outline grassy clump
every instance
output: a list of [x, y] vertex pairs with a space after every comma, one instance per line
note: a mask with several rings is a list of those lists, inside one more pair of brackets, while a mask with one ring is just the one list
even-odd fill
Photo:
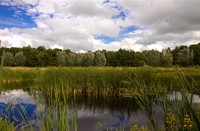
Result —
[[[137, 68], [125, 67], [124, 68], [120, 67], [86, 67], [63, 67], [61, 68], [49, 68], [44, 71], [39, 79], [41, 89], [52, 88], [57, 88], [64, 87], [66, 90], [66, 87], [70, 87], [69, 91], [77, 93], [87, 94], [102, 95], [118, 95], [122, 92], [138, 89], [145, 89], [142, 87], [146, 86], [145, 90], [160, 89], [161, 87], [170, 90], [178, 90], [179, 86], [182, 81], [179, 78], [181, 72], [184, 72], [185, 79], [194, 87], [200, 87], [200, 73], [198, 69], [194, 68], [186, 68], [182, 69], [176, 68], [163, 68], [141, 67]], [[178, 69], [180, 72], [177, 72]]]
[[[200, 130], [199, 116], [198, 109], [193, 108], [192, 96], [189, 92], [199, 91], [200, 83], [200, 75], [199, 68], [194, 67], [179, 69], [181, 68], [161, 68], [141, 67], [137, 68], [107, 67], [65, 67], [59, 68], [55, 67], [53, 68], [23, 70], [6, 68], [4, 71], [4, 80], [13, 80], [14, 82], [19, 79], [22, 81], [34, 81], [36, 85], [36, 89], [40, 89], [42, 92], [42, 96], [46, 101], [44, 102], [47, 107], [46, 113], [41, 116], [41, 126], [42, 130], [55, 130], [53, 129], [62, 130], [77, 130], [76, 115], [76, 105], [74, 106], [74, 110], [72, 118], [69, 118], [68, 97], [72, 94], [75, 99], [79, 95], [85, 95], [94, 98], [99, 98], [97, 96], [108, 98], [108, 96], [113, 96], [134, 97], [149, 119], [151, 125], [148, 129], [158, 130], [162, 129], [171, 130]], [[159, 127], [157, 124], [155, 114], [155, 105], [161, 105], [164, 117], [164, 127]], [[171, 105], [167, 96], [168, 92], [173, 90], [180, 91], [182, 95], [182, 99], [181, 103], [177, 98], [175, 101], [175, 105]], [[133, 127], [133, 129], [140, 129], [140, 127]]]
[[27, 81], [31, 82], [33, 81], [37, 81], [37, 79], [41, 74], [42, 69], [36, 68], [4, 68], [3, 73], [3, 82], [4, 84], [15, 83], [27, 82]]
[[[185, 70], [179, 69], [176, 73], [174, 70], [173, 74], [177, 73], [174, 77], [177, 82], [176, 83], [178, 88], [173, 88], [178, 90], [181, 95], [181, 101], [177, 96], [175, 91], [175, 99], [172, 105], [172, 101], [169, 99], [168, 95], [169, 91], [164, 88], [155, 88], [151, 88], [144, 82], [146, 81], [139, 78], [140, 77], [136, 77], [130, 82], [134, 83], [134, 82], [138, 83], [138, 87], [143, 88], [141, 89], [143, 90], [139, 89], [137, 91], [126, 93], [123, 95], [130, 97], [134, 97], [141, 108], [145, 113], [148, 118], [150, 123], [150, 127], [149, 128], [156, 131], [159, 130], [163, 129], [168, 130], [200, 130], [200, 122], [199, 111], [199, 106], [194, 106], [193, 99], [193, 94], [197, 89], [195, 82], [195, 79], [194, 79], [187, 74], [189, 70]], [[156, 114], [156, 107], [161, 107], [164, 116], [163, 120], [164, 124], [161, 128], [157, 123]]]
[[3, 131], [14, 131], [15, 129], [15, 128], [12, 123], [8, 122], [9, 121], [3, 120], [1, 117], [0, 120], [0, 130]]
[[132, 90], [140, 90], [144, 89], [149, 91], [157, 89], [163, 88], [167, 90], [179, 90], [179, 86], [183, 81], [179, 79], [183, 72], [184, 74], [184, 79], [192, 86], [196, 88], [196, 91], [200, 91], [199, 86], [200, 88], [200, 72], [198, 67], [194, 67], [184, 68], [181, 69], [176, 67], [172, 68], [163, 68], [141, 67], [136, 68], [132, 67], [66, 67], [32, 68], [24, 68], [4, 68], [3, 73], [4, 73], [3, 80], [3, 86], [13, 83], [22, 83], [27, 82], [31, 83], [31, 82], [35, 85], [36, 89], [40, 89], [45, 90], [51, 88], [55, 89], [56, 88], [63, 88], [69, 92], [74, 93], [86, 94], [91, 95], [100, 95], [104, 96], [113, 95], [119, 95], [125, 92], [129, 92]]

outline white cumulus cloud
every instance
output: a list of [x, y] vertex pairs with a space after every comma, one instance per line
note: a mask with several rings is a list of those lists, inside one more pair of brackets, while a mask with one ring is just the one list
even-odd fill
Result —
[[[146, 49], [155, 49], [162, 50], [163, 48], [172, 47], [183, 44], [186, 45], [192, 44], [200, 42], [200, 0], [123, 0], [119, 1], [117, 0], [110, 0], [106, 2], [105, 0], [12, 0], [3, 0], [0, 4], [6, 6], [17, 6], [27, 11], [27, 15], [31, 16], [37, 26], [33, 28], [8, 28], [0, 29], [0, 39], [8, 45], [22, 47], [22, 46], [31, 45], [32, 47], [43, 46], [47, 48], [55, 48], [68, 49], [79, 52], [83, 51], [103, 49], [110, 50], [117, 50], [121, 48], [128, 49], [132, 49], [138, 51]], [[118, 40], [109, 43], [105, 43], [100, 39], [95, 39], [95, 36], [103, 36], [119, 38]], [[120, 34], [123, 27], [127, 27], [130, 26], [134, 26], [139, 28], [137, 29], [125, 32], [125, 34]], [[123, 10], [125, 19], [118, 18], [114, 18], [122, 12]]]

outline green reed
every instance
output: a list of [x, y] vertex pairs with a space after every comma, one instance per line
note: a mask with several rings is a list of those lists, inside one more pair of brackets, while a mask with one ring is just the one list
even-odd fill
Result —
[[41, 102], [46, 105], [46, 109], [45, 113], [41, 116], [41, 130], [48, 131], [58, 130], [59, 131], [66, 131], [70, 130], [77, 131], [78, 129], [77, 120], [76, 107], [73, 107], [72, 115], [70, 119], [69, 115], [70, 111], [69, 112], [68, 101], [68, 94], [63, 91], [61, 91], [57, 89], [50, 88], [48, 91], [49, 92], [41, 92], [40, 98], [45, 101]]
[[[0, 130], [8, 130], [6, 129], [10, 130], [10, 129], [14, 131], [14, 130], [19, 129], [23, 130], [26, 129], [32, 129], [32, 127], [31, 123], [27, 123], [26, 120], [27, 113], [25, 108], [19, 103], [19, 100], [18, 103], [19, 107], [16, 106], [16, 104], [15, 105], [12, 101], [8, 103], [6, 107], [3, 106], [5, 105], [0, 105], [1, 107], [5, 108], [5, 111], [0, 111], [0, 116], [1, 114], [2, 118], [0, 118]], [[18, 122], [20, 121], [16, 118], [15, 117], [14, 110], [16, 110], [19, 115], [21, 120], [19, 124], [14, 126], [15, 121], [16, 122]], [[13, 122], [10, 121], [10, 118], [14, 119], [13, 120]]]
[[[70, 84], [70, 87], [68, 91], [75, 93], [79, 93], [91, 95], [101, 95], [105, 96], [112, 95], [119, 95], [121, 91], [134, 90], [141, 87], [146, 86], [151, 89], [163, 87], [169, 90], [178, 90], [180, 81], [177, 80], [179, 75], [176, 70], [179, 68], [162, 68], [142, 67], [138, 68], [118, 67], [115, 68], [111, 67], [72, 67], [68, 68], [63, 67], [61, 68], [49, 68], [44, 71], [39, 79], [40, 87], [44, 89], [47, 87], [51, 87], [55, 88], [66, 87]], [[200, 86], [200, 73], [198, 69], [190, 67], [192, 68], [186, 68], [182, 71], [186, 74], [185, 75], [186, 80], [193, 84], [194, 88]]]
[[[2, 119], [0, 116], [0, 130], [5, 131], [14, 131], [15, 128], [14, 127], [12, 123], [10, 123], [8, 119]], [[2, 89], [3, 79], [3, 66], [5, 55], [5, 49], [4, 47], [3, 53], [1, 57], [0, 73], [0, 91]], [[7, 117], [5, 114], [5, 112], [0, 111], [1, 115], [2, 116]], [[10, 103], [6, 109], [7, 110], [8, 110], [11, 104]]]
[[[170, 90], [178, 90], [180, 81], [179, 80], [179, 75], [177, 71], [177, 67], [170, 68], [166, 68], [140, 67], [136, 68], [132, 67], [50, 67], [46, 68], [4, 68], [4, 74], [3, 81], [5, 86], [10, 83], [32, 82], [40, 88], [46, 89], [48, 87], [58, 88], [65, 87], [63, 88], [69, 87], [71, 92], [77, 93], [81, 92], [89, 95], [93, 94], [97, 95], [102, 95], [106, 96], [112, 94], [119, 95], [119, 91], [124, 89], [134, 89], [139, 87], [143, 85], [154, 88], [158, 88], [161, 86]], [[194, 87], [200, 87], [200, 74], [199, 67], [189, 67], [181, 69], [184, 72], [186, 80], [190, 83], [192, 83]], [[136, 80], [138, 81], [131, 81]]]
[[[175, 130], [184, 129], [184, 125], [189, 127], [190, 123], [186, 123], [186, 120], [191, 121], [193, 129], [199, 130], [199, 118], [197, 115], [196, 111], [192, 105], [192, 101], [191, 97], [188, 97], [189, 92], [199, 91], [200, 83], [200, 73], [198, 67], [182, 68], [184, 69], [174, 68], [161, 68], [141, 67], [139, 68], [105, 67], [66, 67], [58, 68], [54, 67], [54, 68], [23, 70], [14, 70], [7, 68], [4, 72], [4, 80], [14, 80], [19, 78], [22, 80], [33, 80], [36, 86], [33, 88], [42, 91], [41, 98], [44, 97], [44, 102], [47, 107], [46, 113], [41, 116], [41, 130], [51, 131], [54, 130], [78, 130], [76, 108], [75, 104], [73, 108], [72, 118], [69, 117], [68, 96], [73, 95], [75, 101], [79, 95], [86, 95], [90, 97], [98, 96], [104, 98], [108, 98], [109, 96], [113, 96], [134, 97], [139, 105], [144, 111], [148, 117], [151, 124], [150, 129], [157, 130], [161, 128], [157, 125], [155, 115], [155, 105], [160, 104], [164, 113], [165, 130], [170, 130], [170, 123], [171, 118], [175, 118], [177, 124], [173, 125]], [[179, 105], [177, 99], [175, 107], [170, 104], [170, 101], [167, 97], [168, 92], [173, 90], [180, 91], [182, 94], [183, 98], [181, 106]]]
[[[162, 82], [158, 79], [156, 80], [158, 84], [154, 83], [152, 84], [146, 83], [146, 79], [142, 79], [136, 73], [136, 77], [128, 82], [125, 83], [129, 84], [137, 84], [138, 88], [135, 91], [123, 93], [125, 97], [134, 97], [141, 108], [144, 111], [148, 118], [150, 123], [150, 127], [149, 128], [156, 131], [161, 130], [170, 130], [168, 131], [175, 130], [200, 130], [200, 116], [199, 118], [196, 110], [193, 104], [193, 93], [199, 89], [196, 88], [200, 87], [196, 85], [196, 81], [195, 80], [192, 76], [188, 76], [187, 71], [185, 74], [185, 69], [183, 69], [177, 68], [177, 71], [172, 73], [177, 75], [173, 76], [170, 76], [176, 78], [176, 83], [178, 88], [174, 88], [181, 93], [182, 99], [183, 100], [179, 101], [176, 95], [175, 100], [175, 105], [172, 105], [170, 100], [168, 96], [169, 90], [165, 88], [166, 84], [165, 87]], [[156, 108], [155, 110], [156, 105], [160, 105], [161, 108], [164, 114], [164, 125], [160, 128], [158, 124], [157, 126], [156, 113]], [[174, 82], [171, 86], [172, 88], [173, 86]], [[149, 74], [144, 74], [147, 75]]]

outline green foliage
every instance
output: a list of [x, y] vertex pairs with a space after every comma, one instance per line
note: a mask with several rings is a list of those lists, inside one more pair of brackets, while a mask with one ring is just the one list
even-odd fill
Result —
[[3, 131], [14, 131], [15, 129], [13, 125], [11, 124], [13, 123], [8, 122], [10, 121], [2, 120], [2, 118], [0, 118], [0, 130]]
[[173, 62], [173, 58], [170, 50], [169, 48], [167, 49], [162, 50], [161, 55], [161, 66], [171, 66]]
[[26, 61], [25, 66], [32, 67], [34, 67], [39, 66], [38, 59], [38, 52], [35, 48], [31, 48], [29, 45], [28, 47], [24, 47], [22, 48], [23, 52], [26, 57]]
[[135, 58], [135, 52], [134, 51], [130, 51], [122, 49], [120, 49], [120, 51], [119, 49], [117, 53], [116, 51], [117, 65], [118, 66], [134, 66], [135, 60], [134, 62]]
[[112, 51], [106, 51], [105, 53], [106, 61], [106, 65], [109, 66], [117, 66], [117, 61], [116, 52]]
[[66, 66], [66, 59], [67, 57], [66, 52], [62, 51], [61, 51], [57, 53], [57, 61], [59, 66]]
[[193, 51], [192, 51], [188, 48], [184, 49], [183, 49], [179, 51], [177, 58], [177, 63], [180, 65], [184, 66], [188, 66], [193, 64], [193, 60], [194, 56]]
[[159, 51], [155, 50], [150, 50], [148, 51], [143, 51], [143, 53], [145, 57], [145, 62], [147, 65], [154, 66], [160, 66], [161, 64], [161, 56], [160, 58], [161, 54]]
[[173, 63], [176, 64], [183, 66], [186, 66], [184, 67], [188, 66], [193, 65], [194, 55], [193, 50], [192, 50], [186, 46], [179, 46], [181, 47], [177, 47], [172, 51], [173, 59]]
[[83, 66], [83, 62], [84, 54], [76, 54], [75, 57], [75, 61], [74, 59], [75, 63], [74, 66]]
[[[18, 65], [23, 65], [29, 67], [37, 67], [60, 66], [116, 66], [133, 67], [137, 67], [146, 65], [155, 67], [160, 66], [166, 67], [174, 65], [185, 66], [200, 65], [200, 43], [195, 45], [191, 45], [190, 47], [184, 46], [177, 47], [173, 50], [169, 48], [165, 49], [161, 52], [154, 50], [147, 50], [140, 52], [136, 52], [132, 50], [119, 49], [118, 51], [108, 51], [104, 50], [95, 52], [77, 53], [73, 52], [68, 49], [64, 50], [58, 49], [46, 49], [42, 46], [35, 48], [31, 48], [31, 46], [20, 48], [6, 48], [6, 51], [12, 53], [13, 55], [23, 51], [23, 55], [27, 58], [25, 64], [15, 64]], [[10, 55], [9, 66], [16, 66], [12, 62]], [[0, 48], [0, 55], [2, 55], [4, 48]]]
[[[4, 79], [15, 79], [22, 78], [23, 81], [26, 78], [34, 79], [35, 84], [40, 85], [35, 88], [41, 90], [37, 93], [41, 93], [40, 99], [41, 101], [43, 96], [45, 98], [42, 104], [46, 103], [45, 113], [40, 116], [40, 120], [41, 130], [78, 130], [76, 108], [76, 106], [73, 102], [73, 112], [71, 120], [68, 115], [69, 109], [67, 105], [69, 94], [73, 94], [74, 99], [76, 99], [75, 95], [79, 93], [83, 94], [86, 93], [87, 99], [81, 100], [85, 102], [89, 100], [88, 104], [91, 106], [92, 100], [100, 96], [108, 96], [103, 98], [107, 99], [111, 96], [130, 97], [135, 97], [139, 106], [141, 107], [148, 117], [151, 125], [149, 129], [160, 130], [156, 122], [155, 109], [155, 105], [159, 104], [162, 105], [162, 111], [164, 114], [165, 130], [200, 130], [199, 118], [197, 113], [192, 104], [192, 95], [189, 94], [189, 91], [193, 91], [200, 86], [200, 76], [199, 67], [194, 67], [179, 69], [181, 68], [154, 68], [146, 66], [146, 67], [133, 68], [129, 67], [70, 67], [48, 68], [41, 68], [41, 70], [34, 68], [26, 68], [19, 70], [15, 70], [11, 68], [5, 68], [4, 73]], [[177, 90], [181, 92], [183, 100], [180, 106], [171, 106], [167, 94], [171, 87], [175, 90]], [[98, 122], [99, 129], [102, 129], [102, 123]], [[133, 130], [138, 130], [138, 127], [133, 126]], [[3, 123], [10, 124], [5, 121], [4, 120], [0, 125], [1, 130], [1, 124]], [[88, 98], [93, 95], [94, 95], [93, 99]], [[129, 106], [131, 105], [125, 104], [123, 106]], [[108, 103], [107, 106], [113, 106]], [[123, 130], [122, 126], [119, 130]], [[112, 128], [108, 128], [108, 130], [112, 130]], [[176, 104], [178, 105], [178, 99]]]
[[75, 61], [79, 59], [75, 59], [77, 58], [76, 55], [77, 54], [72, 53], [68, 53], [66, 57], [66, 65], [69, 66], [75, 66], [77, 62]]
[[200, 65], [200, 42], [199, 44], [193, 45], [190, 46], [190, 50], [194, 51], [193, 52], [194, 58], [194, 64], [196, 65]]
[[14, 63], [14, 57], [12, 53], [10, 52], [6, 52], [4, 58], [4, 65], [7, 66], [12, 66]]
[[88, 52], [84, 54], [83, 59], [83, 66], [89, 67], [87, 66], [93, 66], [94, 62], [95, 54], [92, 52]]
[[26, 55], [25, 57], [22, 51], [18, 52], [15, 54], [15, 62], [14, 62], [16, 66], [24, 66], [26, 61]]
[[105, 66], [106, 64], [106, 58], [104, 54], [105, 53], [99, 52], [101, 51], [96, 51], [95, 54], [94, 61], [94, 65], [97, 66]]

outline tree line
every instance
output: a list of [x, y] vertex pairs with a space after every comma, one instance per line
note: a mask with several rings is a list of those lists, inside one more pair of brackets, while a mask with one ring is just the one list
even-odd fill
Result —
[[4, 66], [16, 66], [37, 67], [60, 66], [117, 66], [128, 66], [137, 67], [145, 65], [154, 66], [161, 66], [165, 67], [175, 65], [184, 66], [184, 67], [196, 65], [200, 65], [200, 43], [188, 46], [178, 46], [174, 49], [169, 49], [171, 48], [164, 49], [160, 52], [156, 50], [147, 50], [140, 52], [136, 52], [132, 50], [119, 49], [118, 51], [112, 51], [100, 50], [93, 52], [89, 51], [85, 53], [75, 53], [68, 49], [64, 50], [58, 49], [46, 49], [45, 47], [41, 46], [34, 48], [30, 46], [19, 48], [14, 47], [8, 48], [0, 48], [0, 55], [2, 56], [4, 49], [6, 51], [4, 55], [5, 59], [4, 60]]

